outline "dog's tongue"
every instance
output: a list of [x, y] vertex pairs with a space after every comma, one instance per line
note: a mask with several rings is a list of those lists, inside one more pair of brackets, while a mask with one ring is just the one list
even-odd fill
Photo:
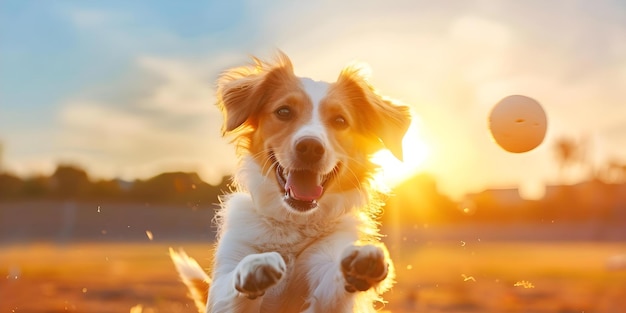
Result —
[[303, 170], [299, 171], [290, 171], [287, 178], [285, 189], [291, 193], [291, 196], [297, 200], [304, 201], [311, 201], [319, 199], [322, 195], [323, 189], [321, 185], [320, 179], [318, 174], [307, 170]]

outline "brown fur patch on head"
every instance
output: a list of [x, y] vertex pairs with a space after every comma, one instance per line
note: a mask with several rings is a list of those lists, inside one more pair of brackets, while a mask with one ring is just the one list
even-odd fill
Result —
[[248, 149], [250, 141], [250, 133], [256, 129], [258, 125], [257, 115], [276, 89], [282, 79], [295, 76], [291, 62], [285, 54], [279, 53], [274, 63], [265, 62], [253, 57], [254, 64], [235, 68], [225, 71], [218, 80], [217, 95], [217, 105], [224, 117], [224, 123], [222, 129], [223, 135], [232, 135], [240, 147]]

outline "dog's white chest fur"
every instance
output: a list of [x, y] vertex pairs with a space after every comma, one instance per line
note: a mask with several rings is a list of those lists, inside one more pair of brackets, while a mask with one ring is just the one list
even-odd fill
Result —
[[355, 226], [356, 220], [349, 216], [335, 219], [321, 220], [313, 216], [303, 219], [310, 221], [302, 223], [303, 217], [284, 214], [282, 219], [261, 214], [266, 210], [257, 208], [251, 196], [246, 193], [232, 193], [228, 198], [220, 214], [221, 218], [220, 232], [231, 227], [241, 228], [241, 232], [236, 234], [237, 240], [247, 244], [258, 252], [277, 251], [287, 260], [294, 259], [310, 245], [337, 231], [338, 227], [351, 224]]

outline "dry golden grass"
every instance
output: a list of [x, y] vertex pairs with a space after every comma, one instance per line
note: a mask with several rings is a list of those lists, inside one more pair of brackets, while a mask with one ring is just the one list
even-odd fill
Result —
[[[612, 255], [625, 252], [626, 244], [592, 243], [474, 243], [434, 243], [422, 246], [405, 246], [402, 250], [392, 254], [398, 269], [398, 284], [386, 297], [389, 302], [384, 309], [394, 312], [488, 312], [498, 313], [515, 312], [574, 312], [619, 313], [626, 305], [626, 272], [609, 271], [605, 270], [605, 260]], [[186, 297], [186, 291], [179, 281], [167, 255], [169, 245], [151, 242], [146, 244], [78, 244], [65, 246], [37, 245], [0, 247], [0, 312], [129, 312], [134, 305], [143, 305], [143, 312], [194, 312], [192, 304]], [[175, 243], [174, 247], [181, 246], [202, 265], [208, 265], [209, 245]]]
[[389, 307], [398, 312], [491, 312], [495, 313], [516, 312], [592, 312], [617, 313], [626, 306], [626, 272], [610, 272], [605, 269], [605, 262], [608, 257], [626, 249], [626, 245], [593, 243], [495, 243], [487, 244], [479, 242], [468, 243], [461, 242], [445, 244], [433, 244], [405, 254], [395, 260], [399, 269], [398, 285], [387, 298], [390, 302]]
[[[0, 269], [3, 279], [0, 284], [3, 301], [0, 301], [0, 312], [87, 312], [128, 312], [133, 305], [141, 304], [147, 309], [143, 312], [194, 312], [191, 302], [187, 300], [185, 288], [179, 281], [168, 256], [167, 245], [150, 244], [80, 244], [65, 246], [37, 245], [4, 247], [0, 251]], [[205, 245], [185, 245], [185, 249], [200, 260], [208, 257], [209, 247]]]

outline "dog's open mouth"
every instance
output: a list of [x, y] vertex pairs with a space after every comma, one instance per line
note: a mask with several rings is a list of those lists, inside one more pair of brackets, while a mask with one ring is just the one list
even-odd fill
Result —
[[284, 193], [284, 201], [293, 209], [300, 212], [306, 212], [317, 208], [319, 199], [323, 196], [324, 189], [332, 177], [333, 173], [337, 172], [339, 165], [335, 166], [331, 172], [324, 174], [309, 170], [303, 169], [286, 169], [278, 162], [272, 153], [271, 158], [275, 166], [275, 172], [278, 183]]

